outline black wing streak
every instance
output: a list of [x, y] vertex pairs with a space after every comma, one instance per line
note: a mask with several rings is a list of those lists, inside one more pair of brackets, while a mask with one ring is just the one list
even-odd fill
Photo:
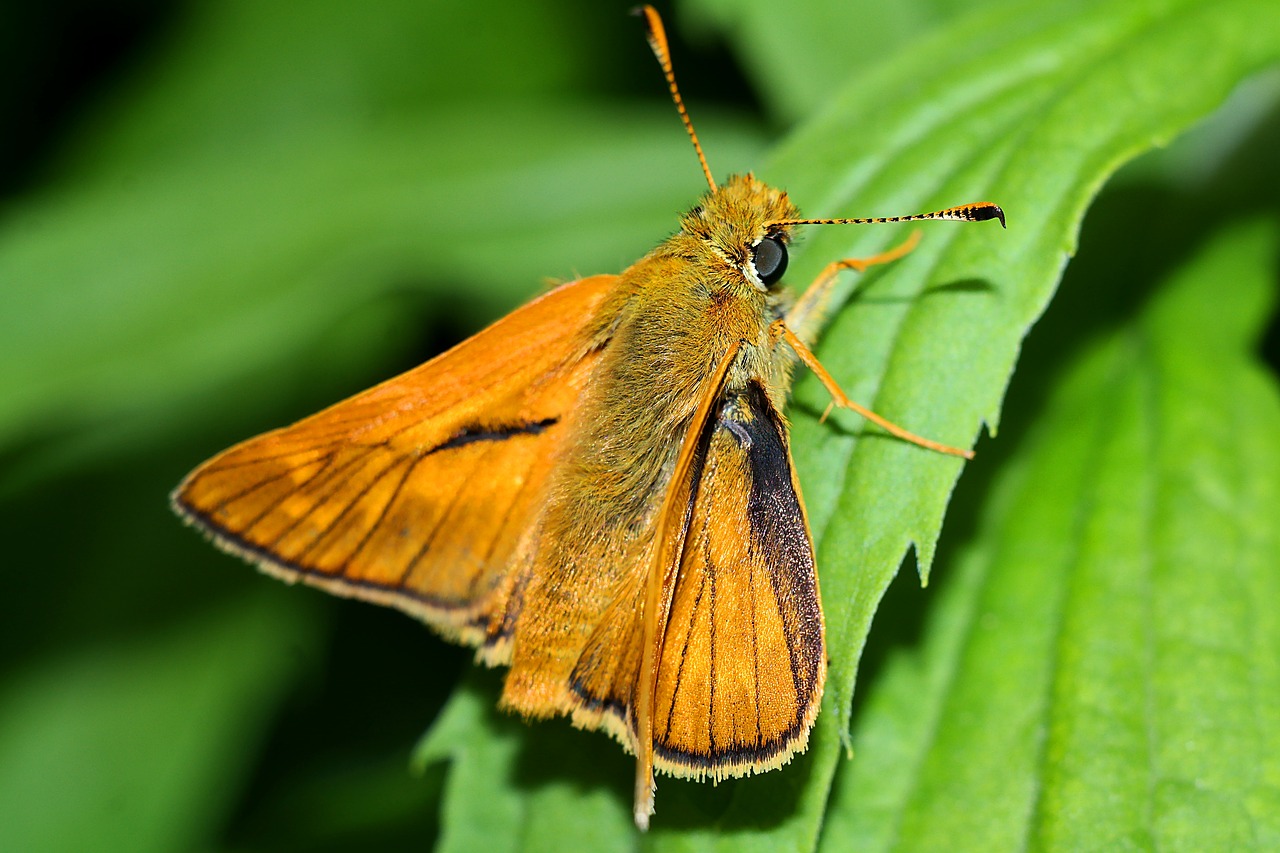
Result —
[[535, 435], [558, 423], [559, 417], [550, 417], [536, 422], [488, 427], [480, 425], [473, 425], [462, 428], [452, 437], [429, 451], [425, 455], [444, 451], [476, 442], [489, 441], [502, 441], [521, 435]]
[[710, 540], [708, 536], [703, 536], [703, 547], [707, 570], [706, 575], [710, 578], [709, 589], [709, 618], [708, 616], [710, 649], [709, 668], [709, 704], [707, 717], [709, 754], [713, 756], [716, 754], [715, 730], [716, 680], [716, 575], [712, 564], [709, 546]]

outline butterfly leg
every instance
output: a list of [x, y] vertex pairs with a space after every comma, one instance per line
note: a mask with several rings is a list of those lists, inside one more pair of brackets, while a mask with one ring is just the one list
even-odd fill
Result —
[[784, 320], [777, 320], [770, 326], [770, 335], [775, 340], [784, 339], [804, 364], [817, 375], [832, 396], [835, 405], [852, 410], [896, 437], [933, 451], [970, 459], [974, 457], [972, 451], [943, 444], [914, 434], [897, 425], [848, 398], [817, 358]]
[[919, 242], [920, 233], [917, 229], [903, 243], [884, 252], [865, 258], [846, 258], [828, 264], [787, 313], [787, 323], [801, 339], [810, 342], [815, 338], [839, 273], [844, 270], [862, 272], [873, 266], [892, 262], [909, 254]]

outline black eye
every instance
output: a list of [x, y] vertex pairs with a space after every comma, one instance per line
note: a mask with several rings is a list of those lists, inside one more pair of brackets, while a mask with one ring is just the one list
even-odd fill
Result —
[[788, 262], [788, 255], [784, 244], [778, 239], [774, 237], [764, 237], [753, 249], [753, 262], [757, 274], [762, 283], [767, 286], [771, 286], [781, 279], [786, 270]]

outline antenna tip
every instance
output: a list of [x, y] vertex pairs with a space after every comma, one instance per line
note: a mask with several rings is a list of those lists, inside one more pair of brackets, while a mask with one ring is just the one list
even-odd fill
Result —
[[659, 22], [656, 26], [660, 27], [660, 17], [658, 13], [654, 7], [648, 4], [642, 4], [632, 8], [628, 11], [632, 16], [645, 19], [647, 28], [651, 31], [655, 29], [655, 18]]
[[668, 51], [665, 32], [660, 14], [652, 5], [644, 4], [631, 9], [630, 14], [644, 20], [646, 31], [646, 37], [651, 49], [659, 60], [665, 72], [669, 63]]
[[984, 221], [994, 219], [998, 219], [1003, 229], [1007, 228], [1004, 211], [998, 204], [990, 203], [984, 203], [975, 207], [973, 211], [973, 217], [974, 221]]

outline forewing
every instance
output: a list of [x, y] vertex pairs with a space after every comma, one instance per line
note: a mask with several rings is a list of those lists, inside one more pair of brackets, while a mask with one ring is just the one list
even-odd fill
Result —
[[723, 408], [712, 429], [672, 590], [659, 661], [654, 699], [654, 747], [656, 768], [677, 775], [718, 779], [772, 769], [804, 749], [819, 705], [825, 676], [823, 627], [815, 565], [803, 507], [792, 470], [785, 425], [760, 386], [754, 383]]
[[585, 332], [616, 276], [597, 276], [567, 284], [542, 296], [449, 351], [419, 367], [286, 428], [248, 440], [203, 464], [180, 485], [172, 498], [177, 511], [227, 549], [290, 581], [301, 580], [336, 593], [394, 606], [428, 622], [450, 638], [505, 649], [504, 613], [525, 536], [539, 511], [541, 494], [566, 429], [566, 417], [583, 391], [602, 344]]

